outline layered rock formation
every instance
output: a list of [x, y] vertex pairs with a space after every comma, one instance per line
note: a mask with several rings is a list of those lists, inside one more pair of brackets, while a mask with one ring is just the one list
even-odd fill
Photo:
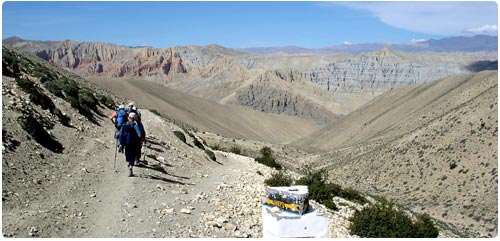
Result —
[[[465, 67], [478, 61], [496, 61], [496, 52], [453, 53], [407, 53], [384, 49], [370, 53], [355, 55], [334, 56], [277, 54], [267, 55], [249, 55], [216, 45], [176, 47], [161, 49], [146, 47], [128, 47], [102, 43], [97, 43], [66, 41], [56, 42], [28, 41], [16, 38], [9, 38], [5, 42], [22, 50], [30, 52], [48, 61], [64, 67], [83, 76], [123, 78], [138, 78], [164, 84], [186, 93], [225, 104], [241, 105], [266, 112], [284, 114], [305, 118], [321, 124], [329, 123], [335, 119], [334, 115], [346, 114], [384, 92], [398, 87], [431, 81], [450, 75], [471, 72]], [[284, 84], [276, 74], [268, 74], [274, 72], [281, 72], [290, 68], [301, 81], [294, 81]], [[305, 95], [304, 90], [311, 90]]]
[[[446, 77], [453, 74], [468, 73], [468, 71], [461, 62], [462, 60], [453, 60], [448, 58], [444, 61], [437, 59], [433, 59], [432, 53], [425, 56], [418, 54], [413, 54], [403, 53], [388, 49], [383, 49], [378, 51], [359, 55], [340, 58], [320, 67], [308, 69], [304, 72], [305, 76], [315, 83], [325, 88], [331, 92], [351, 93], [359, 92], [370, 93], [375, 96], [386, 91], [386, 90], [418, 83], [422, 83]], [[468, 55], [468, 61], [472, 61], [473, 57]]]
[[440, 80], [387, 92], [355, 111], [306, 138], [295, 143], [298, 147], [321, 150], [321, 154], [306, 157], [302, 161], [311, 165], [318, 169], [326, 168], [333, 179], [345, 185], [374, 194], [396, 199], [415, 211], [423, 211], [474, 236], [496, 236], [498, 231], [498, 169], [498, 104], [498, 71], [486, 71], [473, 75], [453, 76]]
[[300, 73], [292, 70], [276, 70], [265, 72], [256, 77], [252, 82], [244, 87], [237, 90], [234, 97], [230, 103], [237, 104], [250, 107], [254, 109], [277, 114], [285, 113], [286, 114], [313, 120], [318, 123], [324, 124], [333, 122], [337, 117], [328, 104], [335, 104], [336, 100], [322, 89], [314, 85], [302, 77]]

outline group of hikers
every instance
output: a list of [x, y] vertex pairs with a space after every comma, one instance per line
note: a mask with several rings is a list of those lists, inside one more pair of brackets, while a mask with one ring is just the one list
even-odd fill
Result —
[[[117, 144], [116, 147], [120, 153], [124, 152], [126, 161], [128, 166], [128, 175], [129, 177], [133, 176], [133, 167], [141, 164], [140, 156], [141, 157], [142, 144], [146, 142], [146, 135], [144, 127], [141, 121], [141, 115], [134, 102], [130, 102], [126, 108], [124, 104], [119, 104], [117, 110], [111, 115], [111, 120], [115, 126], [115, 136]], [[115, 161], [116, 159], [116, 149], [115, 151]]]

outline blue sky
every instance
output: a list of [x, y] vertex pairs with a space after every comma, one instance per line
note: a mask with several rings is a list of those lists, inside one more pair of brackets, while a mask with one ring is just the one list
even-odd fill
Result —
[[183, 45], [200, 45], [217, 44], [227, 47], [237, 48], [271, 46], [298, 46], [310, 48], [317, 48], [341, 44], [381, 42], [396, 42], [479, 34], [498, 35], [498, 5], [494, 2], [4, 2], [2, 6], [2, 38], [14, 36], [32, 40], [62, 40], [69, 39], [79, 41], [104, 42], [129, 46], [137, 46], [146, 45], [160, 48]]

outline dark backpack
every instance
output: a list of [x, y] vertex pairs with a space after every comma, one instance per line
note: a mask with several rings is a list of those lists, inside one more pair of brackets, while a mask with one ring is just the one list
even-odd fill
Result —
[[124, 109], [121, 109], [117, 110], [117, 115], [115, 125], [118, 128], [116, 129], [121, 129], [122, 125], [127, 122], [127, 118], [128, 114]]
[[133, 145], [138, 144], [140, 140], [134, 127], [134, 124], [128, 123], [124, 123], [126, 124], [123, 124], [120, 132], [119, 139], [120, 145], [125, 146], [129, 146]]
[[146, 130], [144, 130], [144, 126], [143, 126], [141, 121], [137, 121], [137, 125], [139, 126], [139, 130], [141, 130], [141, 134], [140, 138], [143, 143], [146, 139]]

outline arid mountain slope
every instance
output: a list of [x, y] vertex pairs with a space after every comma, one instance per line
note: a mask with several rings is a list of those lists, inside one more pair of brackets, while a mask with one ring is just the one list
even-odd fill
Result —
[[115, 79], [107, 78], [105, 79], [92, 79], [93, 82], [117, 94], [136, 101], [139, 106], [143, 108], [154, 109], [172, 118], [182, 122], [187, 123], [201, 130], [209, 131], [230, 137], [244, 139], [264, 140], [273, 143], [287, 143], [307, 135], [320, 128], [309, 121], [293, 117], [264, 113], [237, 106], [231, 106], [218, 104], [214, 102], [184, 94], [161, 85], [145, 81], [129, 79]]
[[440, 80], [390, 91], [378, 97], [366, 105], [339, 120], [334, 124], [318, 131], [310, 136], [294, 143], [300, 147], [325, 151], [324, 153], [306, 157], [302, 161], [315, 167], [328, 169], [332, 179], [360, 190], [397, 199], [413, 210], [429, 212], [433, 217], [472, 233], [476, 236], [496, 236], [498, 231], [498, 176], [497, 171], [498, 161], [498, 71], [485, 71], [472, 75], [453, 76]]
[[327, 64], [305, 70], [304, 74], [306, 78], [334, 93], [360, 93], [370, 94], [374, 97], [392, 88], [419, 83], [423, 83], [442, 78], [455, 74], [471, 73], [466, 67], [467, 65], [480, 60], [496, 60], [496, 52], [454, 53], [409, 53], [392, 50], [387, 48], [382, 50], [350, 56], [342, 56], [332, 60]]
[[[83, 76], [92, 77], [121, 77], [142, 79], [167, 85], [180, 91], [224, 104], [242, 105], [266, 112], [284, 114], [312, 120], [319, 124], [330, 123], [336, 119], [335, 115], [346, 114], [391, 88], [429, 81], [455, 74], [471, 72], [465, 67], [477, 61], [493, 61], [497, 59], [496, 52], [450, 53], [407, 53], [385, 49], [364, 54], [336, 56], [278, 54], [262, 55], [246, 54], [215, 45], [202, 47], [192, 46], [158, 49], [147, 47], [129, 47], [100, 43], [65, 41], [29, 41], [16, 38], [9, 38], [5, 42], [20, 49], [34, 54]], [[283, 72], [283, 69], [288, 69], [306, 81], [297, 81], [287, 84], [277, 84], [275, 76], [266, 73], [270, 71]], [[280, 105], [279, 109], [268, 97], [271, 92], [275, 97], [274, 102], [294, 101], [306, 103], [299, 105]], [[264, 91], [256, 91], [248, 87], [263, 88], [259, 81], [272, 83], [272, 89]], [[311, 89], [314, 84], [318, 86], [315, 90], [307, 94], [297, 93], [303, 89]], [[312, 102], [319, 107], [310, 109]]]
[[[195, 144], [196, 135], [146, 110], [142, 110], [142, 118], [147, 134], [147, 146], [143, 147], [143, 164], [134, 168], [134, 176], [128, 178], [123, 153], [118, 153], [113, 133], [115, 129], [108, 117], [114, 111], [99, 102], [88, 117], [80, 105], [91, 99], [92, 94], [88, 94], [87, 87], [96, 97], [105, 93], [102, 89], [71, 73], [50, 65], [42, 60], [4, 47], [2, 57], [2, 215], [2, 233], [3, 237], [26, 238], [137, 238], [262, 237], [261, 202], [265, 194], [264, 177], [271, 175], [271, 169], [256, 162], [250, 158], [219, 152], [212, 153], [205, 145]], [[348, 236], [345, 226], [330, 230], [332, 235]], [[182, 141], [173, 131], [183, 134], [186, 139]], [[62, 92], [55, 91], [54, 85], [61, 85]], [[78, 94], [69, 95], [74, 89]]]

